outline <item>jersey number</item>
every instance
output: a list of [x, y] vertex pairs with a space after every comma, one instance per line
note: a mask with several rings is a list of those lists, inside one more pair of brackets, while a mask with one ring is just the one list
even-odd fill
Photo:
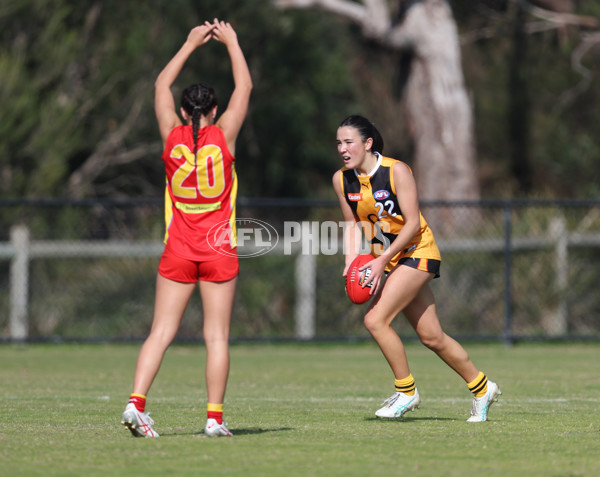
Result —
[[388, 200], [384, 202], [375, 202], [375, 206], [378, 211], [378, 218], [380, 219], [387, 216], [394, 216], [398, 215], [394, 211], [394, 203], [392, 200]]
[[[225, 189], [225, 169], [221, 149], [215, 145], [206, 145], [197, 151], [196, 160], [196, 167], [194, 167], [194, 156], [187, 146], [179, 144], [171, 152], [171, 157], [178, 160], [184, 158], [184, 163], [174, 172], [171, 182], [173, 194], [177, 197], [188, 199], [195, 199], [199, 195], [204, 198], [211, 199], [219, 196]], [[196, 185], [183, 185], [192, 174], [196, 170]]]

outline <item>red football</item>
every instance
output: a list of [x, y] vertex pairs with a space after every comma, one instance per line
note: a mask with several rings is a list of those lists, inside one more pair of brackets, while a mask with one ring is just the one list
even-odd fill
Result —
[[374, 258], [371, 254], [360, 254], [354, 259], [349, 268], [346, 277], [346, 292], [351, 301], [356, 304], [362, 304], [368, 301], [372, 297], [370, 294], [371, 288], [371, 284], [363, 287], [362, 285], [368, 280], [371, 271], [370, 267], [360, 272], [359, 268]]

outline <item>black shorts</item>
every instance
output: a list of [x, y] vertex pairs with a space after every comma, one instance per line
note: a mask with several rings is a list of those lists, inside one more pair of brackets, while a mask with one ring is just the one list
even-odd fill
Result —
[[441, 261], [439, 260], [422, 258], [410, 257], [403, 257], [398, 261], [398, 265], [404, 265], [420, 270], [434, 274], [434, 278], [440, 278], [440, 271]]

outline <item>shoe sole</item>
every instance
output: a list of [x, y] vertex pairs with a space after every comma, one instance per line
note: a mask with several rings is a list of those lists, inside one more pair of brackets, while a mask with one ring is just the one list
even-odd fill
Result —
[[215, 433], [206, 433], [205, 431], [205, 435], [210, 438], [217, 437], [232, 437], [233, 435], [233, 434]]
[[121, 423], [125, 428], [125, 429], [129, 430], [134, 437], [145, 437], [145, 435], [141, 435], [136, 429], [136, 426], [131, 420], [129, 421], [122, 420]]
[[206, 436], [211, 438], [214, 437], [232, 437], [233, 435], [229, 430], [229, 433], [224, 433], [224, 432], [220, 430], [214, 431], [216, 432], [208, 431], [205, 428], [204, 432]]
[[[489, 410], [489, 409], [493, 403], [498, 402], [498, 399], [499, 397], [502, 393], [499, 387], [496, 387], [496, 391], [493, 395], [490, 401], [490, 403], [488, 407], [488, 412]], [[487, 413], [486, 416], [487, 418]]]
[[125, 429], [129, 430], [134, 437], [138, 438], [142, 438], [159, 437], [159, 435], [153, 436], [149, 436], [146, 434], [138, 430], [135, 423], [133, 418], [122, 417], [121, 425], [123, 425]]

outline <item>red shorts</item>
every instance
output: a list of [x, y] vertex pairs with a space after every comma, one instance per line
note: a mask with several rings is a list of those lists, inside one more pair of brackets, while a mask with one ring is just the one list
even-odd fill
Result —
[[170, 280], [187, 283], [195, 283], [199, 280], [203, 281], [222, 282], [230, 280], [237, 276], [239, 272], [239, 264], [237, 255], [219, 255], [216, 259], [208, 261], [195, 261], [179, 257], [165, 248], [160, 260], [158, 271], [160, 275]]

